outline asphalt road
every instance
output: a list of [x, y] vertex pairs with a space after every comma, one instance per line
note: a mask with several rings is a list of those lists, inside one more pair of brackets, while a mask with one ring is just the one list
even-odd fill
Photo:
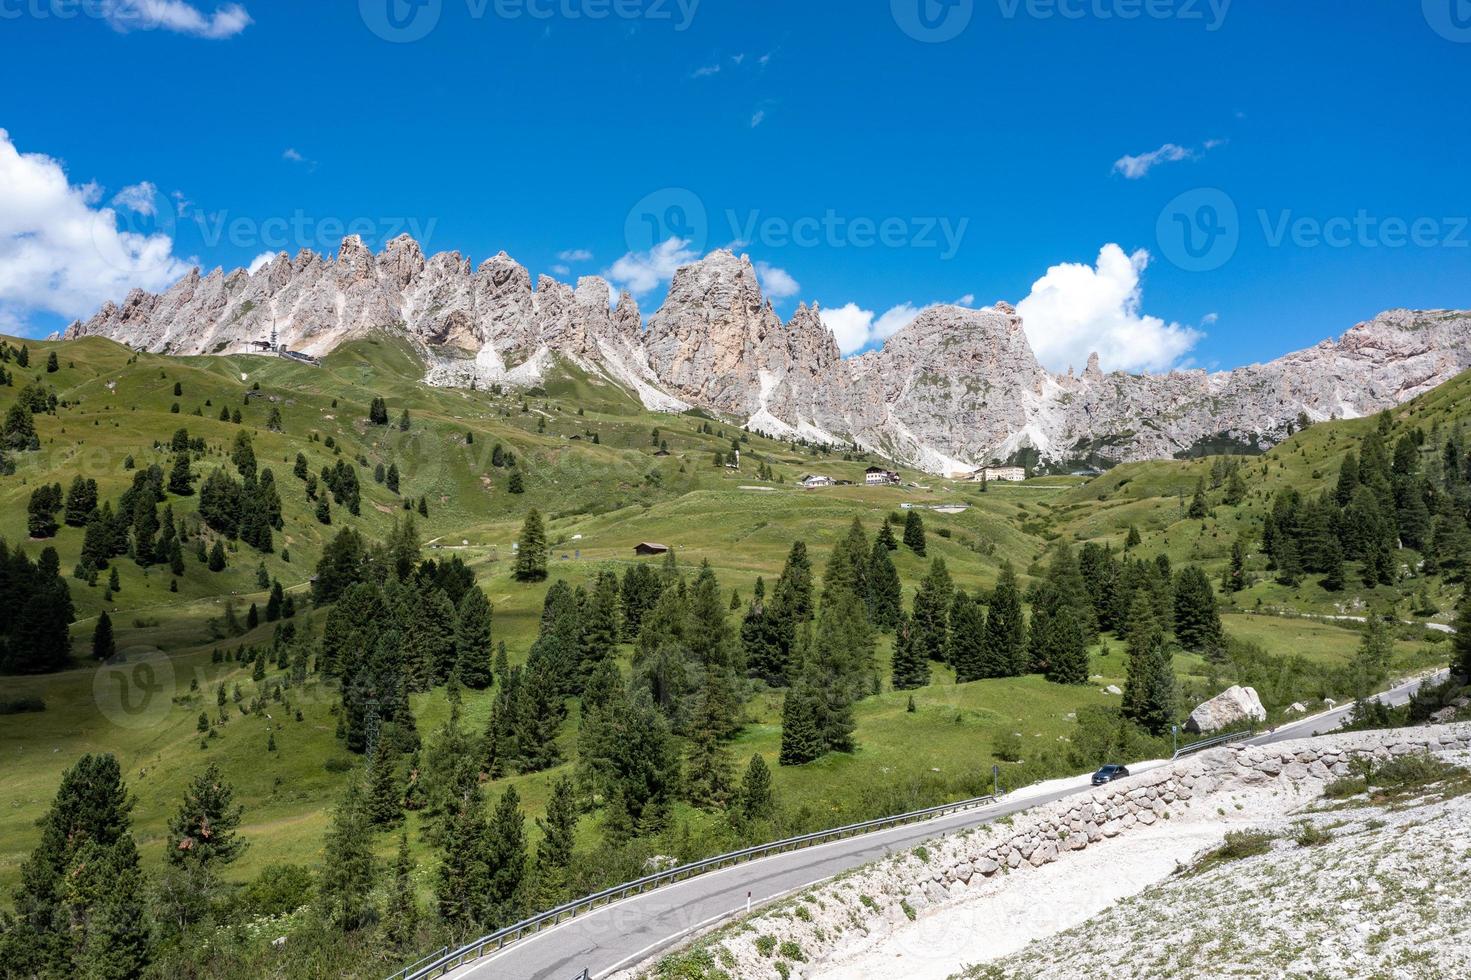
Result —
[[[707, 926], [849, 870], [911, 848], [938, 835], [977, 825], [1092, 789], [1089, 777], [1081, 776], [1061, 789], [1030, 796], [1019, 794], [996, 805], [786, 853], [716, 871], [628, 899], [566, 921], [454, 971], [454, 980], [573, 980], [585, 969], [597, 980], [643, 960]], [[1351, 705], [1276, 728], [1249, 741], [1256, 745], [1327, 733], [1342, 725]], [[1377, 696], [1390, 705], [1404, 704], [1423, 681], [1416, 680], [1399, 686]]]

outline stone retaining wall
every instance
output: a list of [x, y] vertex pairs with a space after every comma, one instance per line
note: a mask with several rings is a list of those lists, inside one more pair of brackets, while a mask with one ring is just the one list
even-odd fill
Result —
[[[931, 883], [943, 888], [954, 882], [968, 883], [976, 873], [988, 878], [1004, 868], [1038, 867], [1104, 839], [1116, 837], [1136, 826], [1150, 826], [1174, 808], [1190, 807], [1193, 800], [1211, 793], [1283, 783], [1325, 782], [1349, 774], [1351, 758], [1383, 758], [1426, 751], [1437, 752], [1471, 748], [1471, 724], [1445, 726], [1352, 733], [1260, 746], [1231, 746], [1213, 750], [1101, 788], [1079, 802], [1065, 801], [1052, 807], [1033, 826], [966, 859], [959, 860], [931, 876]], [[930, 889], [930, 898], [943, 898]]]
[[[797, 980], [855, 935], [872, 938], [902, 927], [923, 909], [963, 901], [966, 893], [1000, 875], [1026, 872], [1121, 835], [1171, 819], [1196, 820], [1190, 813], [1204, 805], [1218, 811], [1229, 797], [1285, 797], [1272, 807], [1286, 813], [1297, 799], [1316, 798], [1325, 782], [1351, 773], [1350, 762], [1357, 757], [1382, 759], [1413, 753], [1471, 750], [1471, 724], [1331, 735], [1264, 746], [1232, 746], [1215, 749], [1128, 778], [1089, 793], [1042, 806], [990, 824], [946, 835], [926, 845], [849, 873], [710, 936], [732, 977], [770, 977], [773, 960], [754, 945], [762, 933], [792, 940], [803, 952], [803, 962], [790, 964], [790, 980]], [[622, 976], [649, 976], [637, 969]]]

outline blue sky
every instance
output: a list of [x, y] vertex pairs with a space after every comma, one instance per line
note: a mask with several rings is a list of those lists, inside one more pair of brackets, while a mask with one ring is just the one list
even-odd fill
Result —
[[[735, 241], [759, 263], [785, 314], [800, 300], [820, 300], [847, 350], [878, 342], [916, 308], [932, 302], [1022, 300], [1038, 351], [1056, 368], [1103, 349], [1107, 367], [1237, 366], [1312, 344], [1386, 308], [1470, 306], [1471, 124], [1471, 13], [1463, 0], [1383, 3], [1300, 0], [743, 0], [250, 0], [242, 5], [176, 0], [0, 0], [0, 304], [0, 328], [43, 334], [134, 284], [157, 287], [190, 261], [233, 268], [276, 248], [333, 250], [343, 230], [360, 230], [372, 246], [401, 231], [480, 260], [504, 248], [538, 274], [610, 274], [654, 310], [675, 261]], [[118, 244], [79, 228], [97, 213], [143, 235]]]

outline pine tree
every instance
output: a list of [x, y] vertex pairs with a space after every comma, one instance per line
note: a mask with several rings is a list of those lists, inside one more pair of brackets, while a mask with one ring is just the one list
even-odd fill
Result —
[[493, 929], [511, 924], [518, 918], [524, 893], [527, 859], [524, 820], [515, 786], [507, 787], [495, 805], [486, 834], [486, 849], [487, 887], [483, 897], [487, 911], [487, 925]]
[[1224, 580], [1227, 591], [1234, 593], [1242, 591], [1247, 587], [1247, 557], [1245, 544], [1239, 539], [1233, 543], [1230, 564]]
[[522, 528], [519, 545], [514, 563], [514, 576], [518, 581], [529, 582], [545, 580], [547, 573], [548, 547], [545, 528], [539, 512], [533, 508], [528, 513]]
[[537, 818], [536, 823], [542, 835], [537, 847], [535, 863], [536, 907], [554, 907], [566, 898], [569, 889], [576, 837], [576, 827], [579, 816], [573, 781], [564, 775], [553, 784], [545, 819]]
[[917, 555], [925, 558], [926, 550], [925, 531], [923, 521], [918, 511], [911, 509], [906, 516], [903, 535], [903, 543]]
[[869, 559], [868, 573], [870, 618], [876, 628], [885, 631], [892, 631], [897, 625], [902, 614], [902, 585], [890, 555], [891, 548], [885, 544], [881, 535], [874, 543]]
[[1194, 520], [1203, 520], [1208, 516], [1209, 510], [1208, 502], [1206, 497], [1204, 481], [1200, 480], [1197, 485], [1194, 495], [1187, 511], [1187, 518]]
[[419, 923], [419, 912], [412, 875], [414, 864], [410, 855], [407, 834], [400, 834], [399, 843], [384, 921], [384, 937], [390, 947], [401, 953], [411, 950], [416, 942]]
[[916, 592], [913, 609], [913, 618], [916, 642], [926, 657], [935, 661], [943, 661], [948, 644], [948, 617], [953, 598], [953, 587], [944, 559], [937, 557], [931, 561], [927, 574]]
[[471, 784], [462, 796], [453, 801], [441, 844], [441, 861], [436, 870], [434, 893], [438, 916], [456, 938], [462, 938], [474, 931], [485, 929], [487, 921], [486, 910], [489, 873], [487, 862], [487, 826], [483, 811], [483, 798], [477, 785]]
[[39, 820], [40, 842], [21, 867], [13, 921], [8, 918], [0, 935], [6, 974], [114, 978], [142, 976], [150, 959], [143, 881], [130, 827], [131, 802], [114, 756], [88, 754], [66, 771], [48, 812]]
[[359, 779], [350, 780], [344, 795], [336, 808], [325, 840], [324, 861], [319, 887], [319, 894], [326, 915], [338, 928], [351, 931], [370, 923], [376, 915], [373, 897], [376, 875], [373, 840]]
[[1088, 683], [1089, 665], [1086, 634], [1078, 613], [1071, 606], [1062, 606], [1055, 614], [1050, 625], [1050, 644], [1048, 663], [1047, 679], [1055, 683], [1076, 685]]
[[211, 762], [202, 773], [194, 778], [186, 788], [182, 802], [169, 824], [167, 856], [170, 863], [177, 866], [193, 866], [211, 874], [234, 862], [247, 847], [247, 842], [238, 833], [244, 807], [235, 804], [233, 788], [225, 781], [217, 764]]
[[986, 623], [986, 631], [981, 670], [984, 677], [1016, 676], [1025, 672], [1028, 662], [1025, 615], [1023, 611], [1021, 593], [1014, 570], [1008, 561], [1002, 567], [997, 586], [991, 596]]
[[223, 571], [226, 567], [226, 557], [224, 548], [220, 540], [216, 539], [209, 553], [208, 566], [209, 570], [213, 572], [218, 572]]
[[107, 612], [103, 610], [99, 615], [92, 639], [92, 652], [93, 658], [99, 661], [107, 661], [116, 655], [117, 650], [111, 620]]
[[747, 823], [769, 819], [775, 814], [775, 803], [771, 772], [765, 760], [758, 754], [753, 754], [749, 762], [742, 780], [738, 795], [738, 814]]
[[1175, 588], [1175, 634], [1182, 646], [1188, 650], [1214, 656], [1220, 655], [1224, 649], [1224, 635], [1214, 590], [1209, 579], [1199, 567], [1191, 565], [1182, 570], [1177, 578]]
[[370, 403], [369, 414], [369, 420], [372, 425], [388, 425], [388, 414], [385, 401], [380, 397], [374, 397]]
[[1142, 544], [1142, 537], [1137, 526], [1130, 524], [1125, 543], [1125, 550], [1132, 550]]
[[455, 669], [461, 683], [473, 690], [485, 690], [494, 682], [491, 668], [492, 648], [492, 608], [482, 589], [473, 585], [465, 593], [456, 612], [454, 630]]
[[986, 622], [984, 610], [971, 596], [962, 590], [956, 592], [951, 609], [946, 659], [955, 671], [957, 683], [968, 683], [986, 677]]
[[908, 690], [927, 686], [930, 681], [930, 667], [929, 658], [916, 638], [912, 619], [906, 614], [901, 613], [901, 617], [895, 629], [895, 636], [891, 667], [892, 673], [892, 685], [894, 690]]
[[1138, 723], [1152, 734], [1159, 735], [1167, 731], [1174, 718], [1175, 706], [1175, 676], [1163, 629], [1155, 614], [1153, 604], [1147, 594], [1141, 590], [1135, 594], [1130, 606], [1127, 636], [1128, 662], [1121, 712], [1124, 717]]
[[781, 733], [780, 764], [784, 766], [802, 765], [819, 758], [826, 753], [826, 744], [820, 721], [822, 706], [820, 695], [805, 681], [800, 681], [787, 691], [783, 704]]
[[890, 552], [898, 550], [899, 544], [894, 534], [890, 517], [886, 515], [876, 536], [876, 544], [881, 545]]
[[367, 790], [364, 805], [369, 823], [378, 828], [390, 827], [399, 823], [403, 818], [403, 797], [396, 756], [386, 739], [380, 739], [369, 763]]

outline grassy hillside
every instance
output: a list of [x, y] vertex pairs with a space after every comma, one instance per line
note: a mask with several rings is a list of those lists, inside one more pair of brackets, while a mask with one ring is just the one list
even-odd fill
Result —
[[[133, 467], [171, 464], [168, 441], [180, 426], [207, 443], [194, 474], [224, 466], [237, 431], [249, 431], [260, 466], [274, 470], [285, 524], [272, 555], [234, 544], [225, 571], [211, 572], [189, 552], [183, 576], [118, 558], [117, 594], [72, 579], [74, 669], [48, 675], [4, 678], [5, 699], [40, 697], [44, 712], [0, 716], [0, 744], [7, 776], [0, 791], [0, 890], [12, 888], [63, 770], [84, 752], [114, 752], [136, 799], [134, 827], [146, 867], [160, 866], [167, 820], [188, 780], [209, 760], [219, 763], [245, 807], [243, 833], [255, 843], [227, 875], [243, 883], [273, 863], [319, 864], [328, 811], [359, 763], [335, 737], [337, 693], [316, 679], [261, 714], [237, 715], [203, 748], [195, 720], [214, 711], [217, 687], [254, 696], [249, 665], [217, 661], [213, 651], [271, 642], [272, 625], [236, 634], [227, 625], [267, 599], [257, 580], [259, 566], [299, 600], [298, 628], [316, 629], [324, 613], [309, 606], [310, 579], [325, 543], [344, 525], [381, 539], [408, 502], [424, 499], [429, 515], [418, 520], [426, 557], [461, 556], [495, 605], [494, 634], [520, 663], [537, 635], [543, 598], [556, 579], [587, 585], [605, 567], [623, 572], [640, 540], [671, 545], [688, 571], [708, 560], [725, 590], [748, 599], [759, 575], [772, 583], [794, 541], [807, 541], [817, 571], [856, 515], [873, 534], [886, 516], [948, 503], [966, 508], [949, 514], [927, 509], [928, 558], [901, 547], [893, 556], [909, 603], [931, 557], [943, 556], [956, 583], [967, 590], [990, 589], [1008, 560], [1029, 585], [1058, 541], [1123, 544], [1132, 525], [1143, 536], [1135, 554], [1203, 565], [1217, 581], [1238, 535], [1255, 539], [1274, 493], [1285, 485], [1309, 491], [1332, 483], [1339, 461], [1372, 421], [1319, 424], [1244, 467], [1249, 493], [1239, 508], [1214, 503], [1204, 520], [1184, 516], [1199, 480], [1210, 483], [1213, 459], [1129, 464], [1091, 481], [1059, 477], [984, 488], [905, 470], [903, 487], [864, 487], [863, 468], [878, 460], [773, 441], [704, 415], [650, 413], [614, 385], [567, 367], [543, 392], [500, 392], [426, 388], [415, 354], [385, 337], [344, 346], [318, 367], [265, 356], [178, 358], [139, 354], [102, 339], [28, 344], [31, 364], [0, 390], [1, 415], [30, 381], [53, 391], [62, 407], [34, 418], [41, 450], [11, 454], [16, 472], [0, 478], [0, 536], [31, 554], [55, 546], [65, 576], [81, 557], [82, 529], [64, 526], [53, 540], [27, 542], [26, 504], [37, 485], [95, 478], [101, 500], [115, 499], [132, 483]], [[1032, 676], [956, 685], [946, 668], [912, 697], [887, 689], [857, 707], [857, 751], [797, 768], [778, 767], [782, 693], [755, 687], [732, 755], [768, 759], [789, 826], [824, 825], [984, 789], [1003, 755], [1009, 781], [1024, 780], [1044, 758], [1064, 760], [1079, 711], [1118, 703], [1104, 688], [1124, 681], [1122, 642], [1107, 636], [1093, 653], [1090, 684], [1070, 688]], [[1278, 586], [1254, 554], [1255, 585], [1228, 598], [1227, 630], [1279, 658], [1302, 656], [1324, 676], [1350, 659], [1360, 640], [1355, 624], [1276, 618], [1279, 613], [1340, 615], [1385, 602], [1409, 616], [1410, 597], [1423, 586], [1448, 611], [1460, 587], [1442, 577], [1337, 594]], [[356, 465], [363, 498], [359, 517], [334, 506], [331, 526], [321, 525], [292, 467], [299, 451], [313, 474], [340, 459]], [[548, 583], [522, 584], [511, 579], [512, 546], [530, 507], [546, 514], [552, 550]], [[1397, 412], [1397, 426], [1455, 425], [1465, 413], [1471, 381], [1464, 377]], [[106, 607], [128, 666], [100, 670], [88, 660], [93, 626]], [[1174, 661], [1187, 697], [1213, 695], [1226, 677], [1199, 657], [1178, 655]], [[1424, 634], [1405, 629], [1396, 646], [1394, 667], [1403, 672], [1446, 659]], [[719, 819], [681, 805], [675, 823], [695, 835], [667, 846], [698, 850], [724, 833]], [[540, 814], [563, 767], [497, 782], [517, 786], [528, 814]], [[450, 711], [443, 688], [412, 697], [419, 730], [429, 739]], [[465, 692], [464, 717], [477, 734], [489, 717], [492, 694]], [[526, 492], [510, 493], [509, 469], [491, 464], [496, 445], [516, 455]], [[856, 484], [805, 491], [796, 482], [812, 471]], [[411, 833], [425, 893], [435, 860], [429, 847]], [[379, 463], [401, 471], [399, 494], [373, 480]], [[565, 758], [575, 757], [576, 705], [560, 736]], [[742, 472], [714, 465], [742, 437]], [[386, 399], [390, 425], [368, 424], [372, 397]], [[198, 495], [169, 499], [181, 520], [195, 512]], [[600, 838], [593, 818], [578, 828], [586, 847]], [[274, 407], [285, 422], [279, 433], [266, 427]], [[240, 412], [240, 424], [219, 420], [221, 407]]]

